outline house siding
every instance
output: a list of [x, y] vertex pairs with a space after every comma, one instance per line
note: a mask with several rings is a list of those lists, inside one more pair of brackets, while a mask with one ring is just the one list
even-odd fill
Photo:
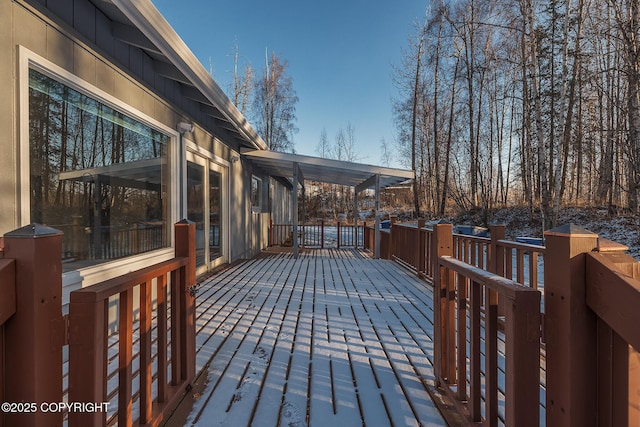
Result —
[[[0, 62], [0, 81], [3, 96], [0, 100], [0, 127], [4, 130], [0, 135], [0, 198], [0, 235], [17, 228], [29, 220], [20, 219], [21, 190], [30, 183], [20, 183], [20, 129], [19, 46], [23, 47], [71, 73], [86, 82], [154, 120], [172, 129], [182, 120], [194, 123], [195, 129], [188, 139], [217, 158], [228, 162], [230, 228], [229, 233], [230, 249], [228, 261], [255, 256], [268, 242], [268, 212], [256, 214], [251, 212], [250, 193], [251, 174], [260, 175], [265, 183], [270, 179], [260, 171], [254, 171], [250, 162], [244, 160], [231, 164], [230, 157], [239, 153], [239, 143], [227, 131], [220, 128], [212, 117], [205, 115], [196, 102], [182, 95], [179, 83], [161, 76], [154, 71], [152, 58], [139, 48], [124, 43], [114, 37], [110, 20], [88, 0], [0, 0], [0, 54], [4, 60]], [[181, 194], [171, 203], [182, 202]]]

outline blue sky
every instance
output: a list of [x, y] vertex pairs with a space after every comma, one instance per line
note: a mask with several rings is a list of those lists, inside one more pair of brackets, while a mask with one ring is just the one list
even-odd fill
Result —
[[337, 131], [351, 123], [355, 129], [356, 149], [363, 163], [380, 164], [380, 144], [383, 137], [388, 143], [395, 140], [391, 101], [399, 93], [392, 82], [393, 67], [401, 63], [401, 49], [406, 48], [415, 22], [424, 21], [426, 2], [415, 0], [327, 0], [323, 1], [289, 0], [237, 0], [233, 1], [193, 0], [151, 0], [183, 39], [207, 70], [212, 69], [215, 81], [226, 91], [232, 77], [234, 48], [237, 40], [241, 64], [250, 62], [259, 73], [264, 69], [265, 51], [274, 52], [289, 63], [288, 73], [299, 98], [296, 111], [298, 132], [294, 137], [296, 152], [315, 156], [322, 129], [326, 129], [329, 141], [333, 144]]

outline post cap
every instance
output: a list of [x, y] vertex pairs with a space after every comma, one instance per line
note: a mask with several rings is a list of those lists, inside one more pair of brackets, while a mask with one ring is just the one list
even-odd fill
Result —
[[187, 225], [194, 224], [196, 223], [186, 218], [184, 218], [176, 223], [176, 225]]
[[597, 234], [579, 227], [572, 223], [570, 223], [558, 227], [554, 229], [543, 232], [545, 236], [561, 236], [584, 237], [598, 237]]
[[623, 244], [600, 237], [599, 236], [597, 248], [598, 252], [623, 252], [629, 250], [629, 247]]
[[61, 235], [64, 233], [59, 230], [54, 228], [48, 227], [44, 225], [36, 223], [32, 223], [7, 233], [3, 236], [6, 238], [32, 238], [55, 235]]

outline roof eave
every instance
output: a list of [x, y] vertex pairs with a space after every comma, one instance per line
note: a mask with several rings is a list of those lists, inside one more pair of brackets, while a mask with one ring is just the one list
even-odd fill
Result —
[[111, 0], [127, 17], [166, 57], [213, 105], [217, 106], [220, 111], [231, 124], [236, 127], [241, 135], [257, 149], [266, 151], [269, 147], [255, 131], [236, 107], [221, 89], [210, 74], [206, 71], [200, 62], [180, 37], [153, 4], [148, 0]]

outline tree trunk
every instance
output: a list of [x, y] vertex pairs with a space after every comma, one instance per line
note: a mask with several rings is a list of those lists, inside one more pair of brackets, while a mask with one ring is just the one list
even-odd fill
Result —
[[[421, 65], [425, 28], [423, 28], [420, 38], [416, 60], [415, 76], [414, 80], [413, 93], [412, 118], [411, 133], [411, 166], [412, 170], [416, 171], [416, 157], [417, 153], [416, 134], [417, 128], [419, 95], [420, 89]], [[414, 208], [415, 216], [419, 218], [421, 215], [420, 211], [419, 190], [417, 180], [414, 180], [413, 186]]]
[[453, 83], [451, 91], [451, 96], [448, 127], [447, 138], [445, 153], [444, 177], [443, 180], [442, 194], [439, 212], [441, 216], [444, 216], [446, 208], [446, 203], [448, 196], [451, 151], [453, 135], [454, 114], [455, 100], [457, 77], [460, 59], [457, 55], [453, 77]]

